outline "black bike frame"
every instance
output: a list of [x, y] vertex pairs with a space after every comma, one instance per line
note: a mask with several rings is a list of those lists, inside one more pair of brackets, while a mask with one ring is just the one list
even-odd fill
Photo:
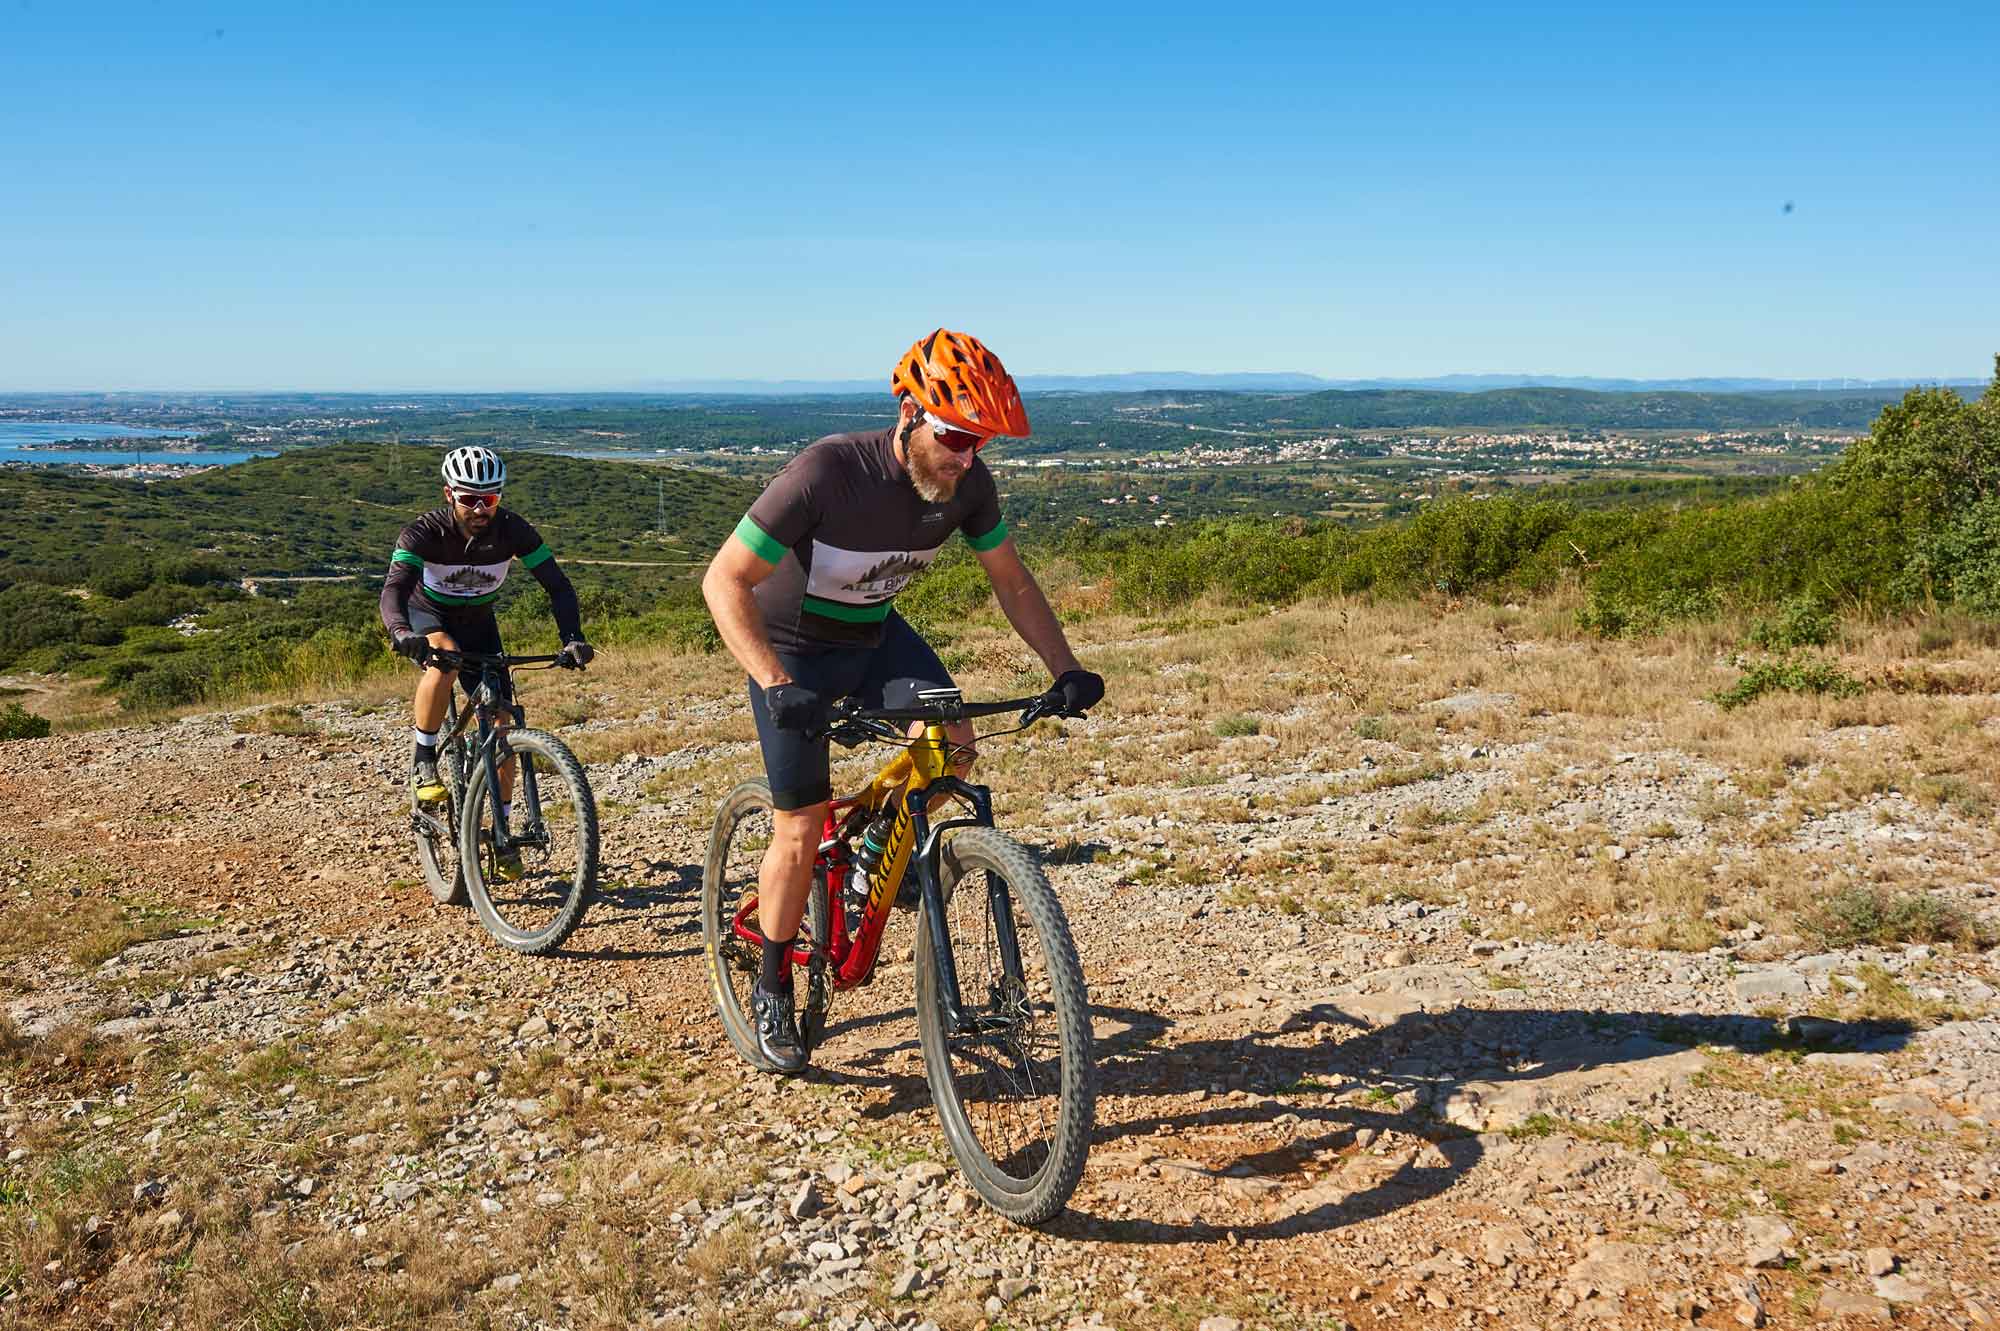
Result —
[[[442, 742], [456, 742], [469, 723], [476, 719], [477, 743], [464, 775], [468, 785], [481, 764], [488, 768], [487, 797], [493, 817], [496, 849], [510, 849], [514, 841], [501, 807], [499, 768], [515, 756], [497, 757], [504, 735], [492, 722], [500, 707], [498, 685], [507, 667], [497, 662], [480, 662], [480, 682], [466, 711], [456, 716]], [[532, 763], [520, 762], [521, 794], [532, 816], [539, 820], [539, 802]], [[519, 705], [510, 703], [507, 709], [515, 726], [525, 726], [525, 712]], [[451, 712], [457, 713], [456, 693], [447, 702]]]

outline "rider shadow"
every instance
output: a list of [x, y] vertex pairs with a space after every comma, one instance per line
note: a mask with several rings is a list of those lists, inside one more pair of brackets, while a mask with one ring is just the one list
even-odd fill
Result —
[[[1545, 1098], [1530, 1082], [1578, 1073], [1562, 1091], [1642, 1110], [1651, 1091], [1633, 1083], [1636, 1065], [1710, 1046], [1757, 1053], [1776, 1049], [1893, 1050], [1908, 1041], [1908, 1025], [1814, 1021], [1802, 1035], [1785, 1022], [1745, 1016], [1589, 1010], [1460, 1010], [1408, 1013], [1375, 1027], [1328, 1003], [1294, 1013], [1272, 1030], [1238, 1038], [1176, 1041], [1173, 1020], [1152, 1012], [1098, 1007], [1095, 1016], [1125, 1028], [1096, 1042], [1101, 1096], [1131, 1100], [1211, 1089], [1215, 1080], [1276, 1093], [1276, 1097], [1203, 1103], [1201, 1107], [1098, 1123], [1094, 1152], [1140, 1138], [1159, 1151], [1138, 1150], [1135, 1168], [1206, 1178], [1257, 1203], [1225, 1219], [1141, 1219], [1095, 1213], [1076, 1203], [1048, 1228], [1051, 1233], [1135, 1243], [1166, 1244], [1278, 1238], [1347, 1226], [1442, 1195], [1504, 1139], [1458, 1127], [1438, 1114], [1445, 1105], [1506, 1104], [1516, 1115]], [[1194, 1152], [1177, 1134], [1235, 1125], [1283, 1142], [1246, 1150], [1230, 1159], [1175, 1159]], [[1385, 1157], [1355, 1157], [1359, 1132], [1369, 1129], [1429, 1142]], [[1353, 1034], [1303, 1047], [1279, 1042], [1279, 1038], [1327, 1025]], [[1470, 1044], [1487, 1063], [1460, 1076], [1440, 1069], [1469, 1061], [1460, 1052]], [[1351, 1176], [1334, 1155], [1381, 1163]], [[1333, 1166], [1288, 1184], [1316, 1158]], [[1131, 1196], [1146, 1196], [1148, 1188], [1126, 1184]]]
[[649, 931], [659, 947], [564, 947], [551, 955], [596, 960], [669, 960], [700, 956], [703, 952], [698, 904], [702, 870], [700, 865], [671, 866], [671, 877], [642, 882], [601, 883], [584, 917], [579, 936], [588, 938], [596, 927], [636, 925]]

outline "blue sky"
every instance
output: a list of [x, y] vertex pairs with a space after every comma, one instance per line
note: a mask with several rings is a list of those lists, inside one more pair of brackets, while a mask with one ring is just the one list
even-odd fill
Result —
[[624, 388], [688, 378], [883, 378], [899, 350], [938, 323], [975, 331], [1021, 373], [1290, 370], [1340, 377], [1519, 372], [1636, 376], [1982, 376], [2000, 345], [2000, 100], [2000, 6], [1569, 6], [1514, 9], [1308, 5], [736, 5], [707, 17], [650, 5], [304, 5], [0, 0], [0, 388]]

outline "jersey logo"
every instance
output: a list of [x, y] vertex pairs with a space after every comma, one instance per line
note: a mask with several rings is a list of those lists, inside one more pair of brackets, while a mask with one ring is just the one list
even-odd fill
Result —
[[856, 579], [843, 584], [845, 590], [866, 594], [895, 593], [917, 573], [927, 567], [928, 561], [899, 553], [881, 561], [866, 570]]
[[942, 550], [942, 544], [929, 549], [855, 551], [814, 540], [805, 594], [850, 605], [874, 605], [895, 596], [912, 578], [931, 564]]
[[441, 586], [454, 590], [473, 592], [483, 591], [494, 584], [495, 580], [483, 570], [475, 567], [465, 566], [454, 571], [441, 580]]

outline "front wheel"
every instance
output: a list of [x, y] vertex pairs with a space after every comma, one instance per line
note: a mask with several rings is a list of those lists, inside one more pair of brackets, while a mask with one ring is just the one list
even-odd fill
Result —
[[948, 1145], [968, 1180], [983, 1199], [1002, 1215], [1024, 1224], [1039, 1224], [1061, 1213], [1081, 1176], [1094, 1123], [1094, 1070], [1088, 1000], [1079, 960], [1060, 902], [1039, 865], [1021, 845], [991, 828], [967, 828], [956, 833], [943, 849], [942, 881], [945, 930], [957, 972], [966, 1026], [954, 1031], [945, 1012], [929, 918], [920, 919], [916, 955], [916, 1010], [926, 1072]]
[[[459, 825], [460, 855], [467, 892], [482, 923], [503, 946], [528, 955], [544, 955], [561, 946], [579, 924], [597, 885], [599, 832], [594, 798], [581, 764], [562, 741], [546, 732], [518, 727], [507, 732], [502, 743], [520, 762], [515, 794], [522, 795], [531, 769], [538, 797], [532, 806], [518, 798], [511, 813], [512, 829], [496, 829], [494, 804], [489, 794], [493, 765], [479, 763], [467, 784]], [[503, 844], [510, 844], [520, 857], [518, 870], [504, 857]]]

